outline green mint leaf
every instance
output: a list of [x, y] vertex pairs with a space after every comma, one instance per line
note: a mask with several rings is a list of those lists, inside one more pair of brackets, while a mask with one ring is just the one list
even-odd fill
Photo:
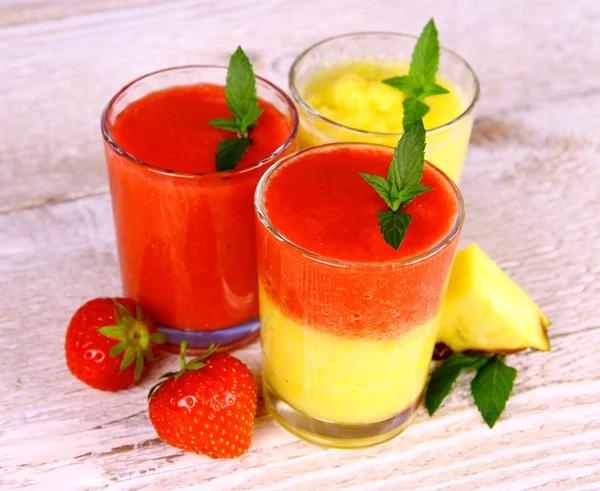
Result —
[[387, 210], [385, 211], [378, 212], [379, 223], [381, 232], [386, 242], [396, 250], [398, 250], [400, 245], [404, 238], [408, 227], [412, 219], [412, 215], [406, 214], [400, 211], [395, 211]]
[[376, 175], [369, 174], [363, 173], [359, 173], [364, 180], [371, 186], [386, 203], [391, 209], [392, 207], [390, 192], [390, 185], [388, 181], [380, 176]]
[[247, 129], [241, 134], [245, 134], [248, 128], [252, 127], [257, 121], [259, 116], [263, 113], [264, 109], [260, 108], [258, 106], [250, 109], [243, 118], [241, 123], [241, 127]]
[[517, 372], [514, 368], [505, 365], [503, 356], [494, 355], [493, 357], [489, 358], [486, 364], [478, 369], [478, 373], [471, 382], [471, 391], [477, 406], [483, 418], [490, 428], [494, 426], [504, 409], [512, 391]]
[[391, 183], [390, 188], [390, 203], [387, 204], [393, 211], [397, 211], [402, 203], [401, 193], [398, 189], [395, 183]]
[[422, 102], [421, 102], [414, 98], [408, 98], [403, 101], [403, 127], [405, 131], [425, 116], [429, 110], [429, 106]]
[[216, 159], [216, 167], [218, 172], [232, 170], [238, 164], [251, 143], [251, 139], [246, 137], [244, 138], [226, 138], [222, 139], [217, 148]]
[[423, 98], [435, 95], [441, 95], [449, 93], [449, 91], [443, 87], [439, 85], [434, 83], [432, 86], [428, 86], [424, 88], [421, 94]]
[[[413, 50], [409, 71], [408, 75], [386, 79], [382, 82], [403, 91], [408, 97], [421, 102], [425, 97], [448, 93], [446, 89], [436, 83], [436, 75], [439, 66], [440, 48], [437, 30], [433, 19], [430, 20], [421, 33]], [[422, 109], [417, 112], [405, 109], [405, 118], [403, 123], [406, 130], [418, 117], [422, 117], [428, 111]]]
[[225, 118], [216, 118], [208, 122], [209, 125], [217, 128], [236, 133], [240, 130], [237, 124], [233, 119]]
[[233, 115], [240, 134], [246, 136], [248, 128], [254, 124], [261, 112], [258, 109], [258, 101], [256, 93], [256, 81], [251, 62], [240, 46], [238, 47], [230, 59], [227, 76], [225, 93], [227, 104]]
[[425, 405], [428, 411], [429, 415], [433, 415], [450, 392], [456, 380], [463, 369], [475, 369], [487, 362], [487, 357], [475, 356], [471, 356], [460, 353], [454, 353], [448, 358], [436, 369], [432, 375], [426, 390], [425, 399]]
[[398, 198], [399, 202], [406, 206], [410, 202], [416, 197], [429, 191], [433, 189], [431, 187], [420, 184], [412, 185], [403, 188], [398, 194]]
[[400, 77], [393, 77], [382, 81], [383, 83], [395, 88], [403, 92], [411, 98], [417, 98], [419, 94], [419, 87], [414, 85], [412, 79], [407, 76], [402, 76]]
[[424, 89], [435, 84], [435, 76], [438, 69], [440, 54], [440, 48], [438, 38], [438, 33], [433, 19], [430, 19], [420, 35], [412, 54], [411, 63], [408, 76], [417, 87]]
[[395, 184], [399, 190], [409, 186], [419, 184], [422, 178], [424, 163], [425, 137], [425, 131], [422, 120], [418, 119], [416, 123], [410, 126], [405, 132], [398, 144], [394, 152], [387, 178], [390, 182]]

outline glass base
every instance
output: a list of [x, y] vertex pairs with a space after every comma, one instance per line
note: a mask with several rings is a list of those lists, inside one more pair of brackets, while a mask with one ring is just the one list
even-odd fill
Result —
[[161, 325], [157, 325], [158, 330], [167, 336], [167, 343], [160, 348], [163, 350], [176, 353], [180, 353], [180, 344], [183, 340], [187, 341], [187, 346], [186, 353], [192, 355], [196, 355], [200, 354], [213, 344], [218, 346], [217, 351], [230, 351], [242, 348], [256, 339], [259, 334], [260, 323], [257, 317], [245, 322], [245, 323], [215, 331], [193, 331], [181, 330]]
[[410, 423], [421, 401], [421, 396], [409, 407], [403, 411], [388, 419], [366, 424], [341, 424], [315, 418], [295, 409], [282, 399], [269, 386], [263, 379], [264, 395], [265, 403], [269, 411], [277, 422], [284, 428], [305, 441], [323, 446], [346, 449], [366, 447], [382, 443], [393, 438], [403, 431]]

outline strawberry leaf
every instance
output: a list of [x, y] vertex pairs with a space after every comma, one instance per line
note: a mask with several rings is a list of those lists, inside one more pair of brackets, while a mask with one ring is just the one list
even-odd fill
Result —
[[204, 367], [206, 364], [202, 362], [198, 361], [199, 362], [191, 361], [186, 365], [186, 369], [189, 371], [190, 370], [196, 370]]
[[153, 332], [150, 336], [150, 341], [157, 344], [163, 344], [167, 342], [167, 336], [166, 336], [161, 332]]
[[141, 351], [137, 351], [136, 361], [134, 375], [134, 380], [137, 381], [140, 379], [142, 372], [144, 364], [144, 359], [143, 355]]
[[134, 361], [136, 357], [136, 350], [130, 347], [129, 346], [126, 350], [121, 363], [119, 370], [121, 372], [123, 371], [131, 365]]
[[166, 337], [163, 333], [159, 332], [154, 333], [150, 334], [150, 341], [153, 343], [158, 344], [162, 344], [166, 343]]
[[122, 341], [126, 341], [126, 333], [123, 327], [116, 325], [112, 325], [108, 326], [105, 326], [97, 329], [98, 332], [107, 337], [113, 339], [121, 340]]
[[201, 355], [191, 360], [190, 362], [186, 363], [185, 358], [185, 354], [187, 347], [187, 341], [183, 340], [180, 345], [180, 370], [176, 372], [167, 372], [159, 377], [160, 381], [151, 388], [148, 394], [148, 401], [155, 394], [166, 381], [172, 378], [176, 380], [186, 372], [197, 370], [202, 368], [207, 365], [203, 361], [212, 355], [216, 350], [218, 346], [212, 345]]
[[142, 321], [143, 319], [143, 312], [141, 306], [138, 302], [135, 303], [136, 313], [136, 318], [138, 321]]
[[131, 313], [128, 309], [118, 302], [114, 301], [115, 306], [118, 312], [124, 321], [129, 322], [133, 320], [133, 317]]
[[119, 343], [111, 348], [109, 353], [111, 357], [115, 358], [125, 351], [127, 348], [127, 343], [124, 339], [123, 341]]

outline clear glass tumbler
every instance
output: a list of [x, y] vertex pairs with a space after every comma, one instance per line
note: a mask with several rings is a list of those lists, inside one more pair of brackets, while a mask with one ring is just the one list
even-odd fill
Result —
[[[338, 118], [329, 112], [328, 101], [322, 101], [318, 109], [308, 99], [315, 100], [315, 94], [309, 98], [306, 93], [311, 84], [314, 90], [323, 89], [314, 80], [327, 69], [357, 62], [365, 63], [359, 69], [361, 77], [378, 80], [406, 74], [417, 37], [405, 34], [380, 32], [363, 32], [346, 34], [326, 39], [312, 46], [298, 56], [292, 65], [289, 75], [290, 91], [299, 111], [300, 119], [299, 147], [303, 148], [330, 142], [360, 142], [381, 144], [395, 147], [402, 134], [401, 118], [396, 111], [379, 111], [391, 102], [384, 96], [391, 88], [382, 84], [378, 87], [364, 87], [364, 80], [353, 76], [348, 77], [337, 87], [329, 88], [331, 97], [342, 99], [350, 105], [346, 109], [353, 117], [364, 112], [374, 119], [370, 126], [359, 129], [351, 124], [341, 124]], [[428, 128], [425, 159], [440, 168], [457, 183], [459, 182], [472, 128], [474, 109], [479, 96], [479, 81], [471, 66], [461, 57], [450, 49], [441, 47], [438, 75], [445, 86], [451, 91], [453, 99], [448, 95], [430, 97], [425, 101], [431, 106], [438, 104], [439, 115], [435, 127]], [[398, 131], [384, 132], [378, 129], [382, 118], [393, 118]], [[457, 99], [461, 102], [458, 113], [447, 110], [444, 106]], [[378, 90], [377, 98], [368, 102], [365, 93], [357, 90], [371, 91]], [[403, 96], [399, 96], [397, 103], [401, 110]], [[444, 120], [446, 111], [450, 116]]]
[[[211, 173], [177, 172], [152, 165], [127, 152], [113, 137], [114, 122], [129, 105], [151, 93], [200, 84], [225, 85], [227, 68], [214, 66], [182, 66], [163, 70], [143, 76], [125, 86], [110, 101], [103, 113], [101, 121], [110, 186], [123, 288], [125, 295], [139, 301], [150, 313], [168, 340], [167, 348], [178, 352], [180, 341], [187, 340], [188, 348], [200, 350], [214, 343], [227, 350], [244, 344], [256, 337], [259, 329], [255, 234], [253, 196], [257, 183], [265, 171], [281, 157], [294, 151], [297, 128], [297, 112], [291, 100], [284, 92], [264, 79], [257, 77], [257, 96], [275, 107], [290, 129], [287, 140], [269, 156], [244, 168]], [[169, 146], [169, 136], [165, 135], [163, 145]]]
[[[267, 407], [282, 426], [304, 439], [321, 445], [339, 447], [357, 447], [377, 444], [399, 434], [410, 420], [421, 400], [433, 352], [448, 274], [456, 249], [464, 218], [463, 200], [457, 187], [447, 176], [429, 163], [425, 164], [425, 173], [434, 173], [445, 188], [443, 200], [459, 211], [443, 225], [450, 231], [432, 246], [415, 256], [393, 261], [353, 262], [324, 257], [289, 240], [271, 221], [270, 214], [274, 213], [268, 193], [277, 192], [278, 176], [320, 153], [325, 160], [333, 152], [344, 150], [343, 159], [362, 159], [367, 170], [371, 152], [386, 152], [391, 160], [393, 149], [378, 145], [351, 143], [337, 143], [308, 148], [283, 159], [263, 176], [256, 191], [258, 258], [264, 396]], [[438, 215], [432, 210], [430, 214], [434, 220]]]

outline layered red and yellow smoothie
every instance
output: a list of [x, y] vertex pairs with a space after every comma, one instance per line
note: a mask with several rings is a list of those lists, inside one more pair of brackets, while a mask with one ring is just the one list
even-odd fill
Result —
[[[225, 80], [226, 69], [215, 67], [185, 67], [144, 77], [125, 90], [109, 107], [115, 111], [105, 118], [106, 153], [124, 291], [147, 308], [157, 323], [176, 332], [170, 342], [178, 346], [180, 339], [187, 339], [191, 348], [214, 343], [225, 345], [242, 336], [228, 330], [212, 340], [209, 334], [245, 323], [258, 314], [258, 303], [256, 272], [255, 229], [252, 201], [257, 182], [270, 165], [279, 157], [294, 150], [295, 116], [293, 108], [275, 88], [258, 79], [259, 104], [264, 110], [256, 127], [250, 130], [251, 144], [234, 171], [216, 172], [215, 157], [219, 141], [232, 135], [207, 123], [214, 118], [232, 116], [225, 99], [224, 86], [213, 83], [191, 83], [203, 78], [206, 71]], [[132, 101], [124, 102], [148, 90], [148, 86], [155, 89]]]
[[[393, 150], [382, 146], [358, 144], [334, 144], [304, 150], [281, 162], [261, 180], [255, 200], [258, 213], [258, 260], [264, 383], [267, 401], [277, 414], [277, 401], [319, 423], [309, 428], [280, 411], [278, 418], [307, 438], [319, 424], [357, 427], [385, 422], [378, 431], [399, 431], [418, 403], [426, 381], [436, 336], [442, 296], [462, 221], [462, 206], [457, 189], [446, 176], [431, 165], [426, 164], [422, 183], [434, 189], [414, 199], [404, 211], [414, 216], [400, 249], [396, 251], [385, 242], [379, 229], [377, 212], [383, 210], [381, 199], [361, 177], [360, 172], [386, 176]], [[344, 430], [322, 435], [344, 440]]]

